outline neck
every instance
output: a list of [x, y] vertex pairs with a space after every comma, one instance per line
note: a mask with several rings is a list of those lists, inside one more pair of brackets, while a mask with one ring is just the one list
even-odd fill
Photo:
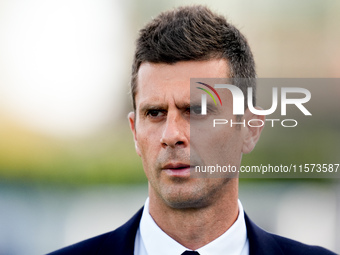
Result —
[[221, 191], [218, 196], [207, 205], [197, 208], [183, 208], [185, 209], [174, 208], [166, 204], [163, 199], [158, 196], [155, 192], [149, 192], [150, 201], [149, 206], [150, 214], [159, 227], [168, 235], [175, 240], [187, 248], [195, 250], [211, 242], [227, 231], [233, 224], [236, 220], [238, 216], [238, 180], [235, 178], [230, 181]]

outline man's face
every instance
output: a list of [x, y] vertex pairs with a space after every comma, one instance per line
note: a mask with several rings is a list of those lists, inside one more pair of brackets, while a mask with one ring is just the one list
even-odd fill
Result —
[[[243, 149], [247, 150], [244, 143], [247, 139], [247, 128], [217, 128], [204, 139], [204, 148], [198, 144], [190, 144], [190, 112], [190, 96], [190, 78], [227, 78], [228, 71], [227, 61], [214, 59], [206, 61], [189, 61], [181, 62], [171, 65], [165, 64], [143, 63], [140, 67], [138, 74], [138, 90], [135, 98], [136, 104], [136, 113], [129, 113], [130, 126], [134, 135], [136, 150], [142, 161], [145, 173], [149, 181], [149, 197], [157, 196], [169, 206], [176, 208], [201, 207], [209, 204], [225, 193], [229, 180], [225, 178], [190, 178], [190, 170], [197, 165], [219, 164], [224, 165], [229, 164], [239, 166]], [[227, 119], [235, 119], [232, 115], [232, 98], [229, 91], [225, 90], [221, 95], [222, 103], [226, 102], [226, 107], [221, 108], [218, 114]], [[190, 153], [194, 154], [194, 160], [190, 161]], [[196, 135], [207, 130], [198, 130]]]

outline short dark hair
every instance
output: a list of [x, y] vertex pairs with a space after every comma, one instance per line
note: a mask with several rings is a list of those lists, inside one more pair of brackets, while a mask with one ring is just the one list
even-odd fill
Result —
[[[180, 7], [170, 11], [163, 12], [151, 21], [141, 30], [136, 43], [136, 49], [132, 66], [131, 87], [131, 91], [134, 109], [136, 109], [135, 98], [137, 91], [137, 77], [140, 66], [143, 62], [173, 64], [180, 61], [220, 59], [226, 59], [230, 70], [230, 78], [245, 78], [253, 80], [256, 76], [255, 65], [252, 53], [246, 39], [237, 28], [227, 22], [223, 16], [214, 13], [206, 7], [199, 5], [192, 6]], [[246, 85], [240, 86], [241, 89], [246, 96], [247, 87], [253, 86], [253, 95], [255, 95], [255, 82], [246, 82]], [[253, 100], [255, 105], [255, 96]]]

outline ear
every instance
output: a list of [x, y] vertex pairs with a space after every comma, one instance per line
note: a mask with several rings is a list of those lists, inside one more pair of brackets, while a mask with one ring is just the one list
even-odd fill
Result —
[[[244, 138], [242, 152], [245, 153], [250, 153], [255, 147], [255, 146], [259, 139], [264, 126], [265, 120], [265, 116], [263, 115], [258, 115], [254, 114], [247, 109], [244, 115], [244, 117], [246, 124]], [[249, 122], [250, 126], [248, 124], [249, 119], [253, 121]]]
[[132, 132], [134, 140], [135, 146], [136, 151], [139, 156], [141, 156], [141, 154], [138, 144], [136, 129], [135, 117], [135, 112], [130, 112], [128, 115], [128, 117], [130, 128]]

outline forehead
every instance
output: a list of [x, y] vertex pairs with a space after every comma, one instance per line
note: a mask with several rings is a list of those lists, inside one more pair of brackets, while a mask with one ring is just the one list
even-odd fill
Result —
[[185, 100], [189, 102], [190, 98], [190, 78], [227, 78], [229, 73], [227, 61], [223, 59], [211, 59], [213, 60], [199, 61], [188, 61], [178, 62], [174, 64], [154, 63], [145, 62], [141, 65], [138, 72], [137, 84], [138, 88], [135, 98], [137, 106], [146, 102], [166, 102], [169, 100]]

